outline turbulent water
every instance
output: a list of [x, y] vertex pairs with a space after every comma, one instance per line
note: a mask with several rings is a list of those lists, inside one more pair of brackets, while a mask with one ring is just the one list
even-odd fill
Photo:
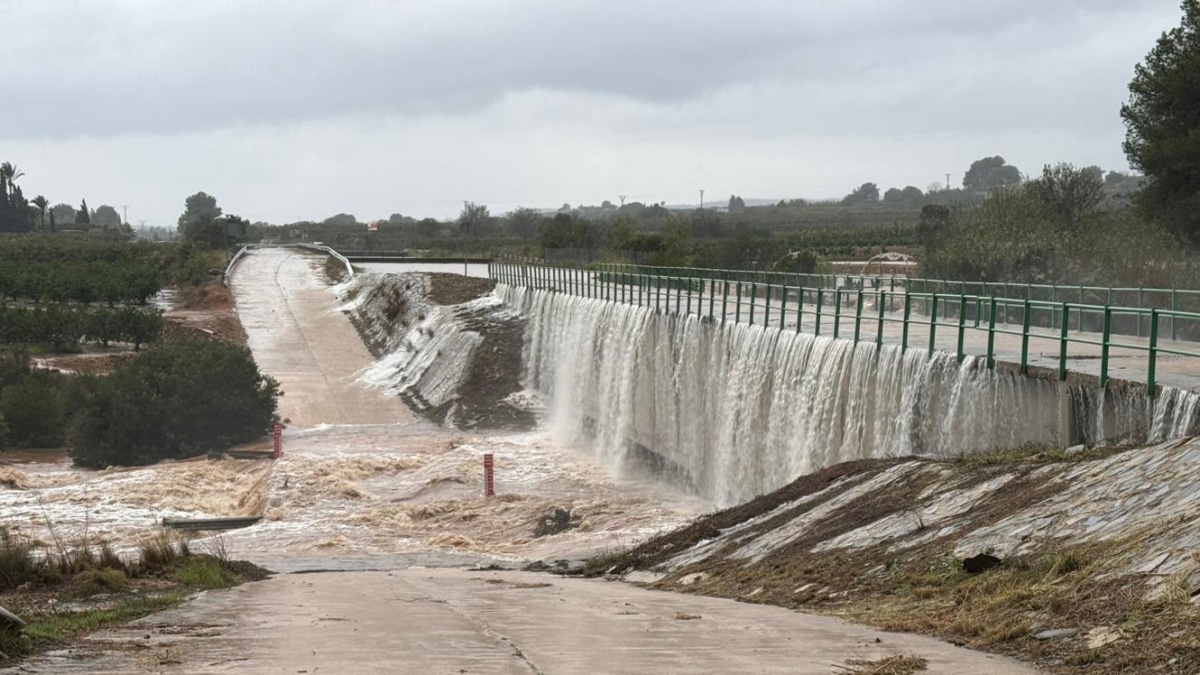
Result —
[[[497, 291], [505, 303], [527, 315], [526, 370], [528, 385], [548, 398], [550, 425], [565, 443], [590, 442], [610, 465], [619, 466], [647, 450], [665, 462], [658, 469], [675, 475], [697, 492], [722, 504], [732, 504], [779, 487], [800, 475], [847, 460], [914, 455], [947, 456], [1031, 444], [1052, 444], [1060, 439], [1060, 383], [985, 368], [981, 360], [969, 356], [960, 364], [952, 354], [845, 341], [742, 324], [712, 324], [698, 318], [657, 314], [653, 309], [534, 290], [501, 286]], [[1085, 442], [1181, 435], [1194, 425], [1198, 397], [1175, 390], [1165, 390], [1150, 413], [1143, 394], [1069, 391], [1074, 409], [1071, 436]]]

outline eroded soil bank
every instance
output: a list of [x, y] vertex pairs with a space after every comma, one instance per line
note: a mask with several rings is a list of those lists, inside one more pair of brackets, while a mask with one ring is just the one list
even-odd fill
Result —
[[1200, 482], [1200, 440], [1183, 439], [1148, 448], [1044, 453], [1000, 453], [953, 461], [903, 459], [854, 462], [831, 467], [743, 505], [703, 517], [685, 527], [623, 552], [591, 560], [590, 574], [617, 574], [655, 588], [720, 596], [836, 615], [887, 629], [932, 634], [959, 644], [1025, 658], [1055, 673], [1200, 673], [1200, 558]]

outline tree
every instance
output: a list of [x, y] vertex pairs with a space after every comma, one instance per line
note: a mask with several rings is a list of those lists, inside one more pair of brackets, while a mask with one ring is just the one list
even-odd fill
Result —
[[26, 175], [11, 163], [6, 161], [0, 164], [0, 192], [5, 196], [9, 196], [17, 189], [16, 180]]
[[55, 222], [69, 224], [75, 222], [76, 210], [72, 205], [64, 203], [59, 203], [50, 208], [51, 215]]
[[873, 205], [878, 203], [880, 199], [880, 192], [878, 186], [874, 183], [869, 182], [863, 184], [844, 197], [841, 202], [843, 206], [856, 206]]
[[433, 218], [424, 218], [417, 223], [416, 230], [419, 236], [427, 238], [433, 238], [439, 236], [441, 229], [441, 223], [437, 220]]
[[71, 453], [76, 464], [88, 467], [146, 464], [166, 458], [191, 457], [262, 437], [275, 417], [279, 384], [261, 373], [247, 349], [212, 340], [196, 340], [158, 346], [97, 382], [95, 392], [83, 405], [70, 432]]
[[1120, 110], [1127, 129], [1123, 147], [1131, 165], [1145, 174], [1147, 183], [1136, 198], [1137, 205], [1146, 215], [1160, 220], [1168, 227], [1184, 236], [1194, 245], [1200, 245], [1200, 0], [1183, 0], [1181, 25], [1163, 34], [1143, 62], [1136, 66], [1134, 78], [1129, 85], [1130, 99]]
[[460, 233], [469, 236], [482, 234], [490, 220], [490, 213], [487, 205], [466, 201], [464, 205], [459, 217], [458, 222]]
[[1020, 183], [1021, 177], [1020, 171], [1015, 167], [1007, 164], [1004, 158], [1000, 156], [982, 158], [974, 162], [964, 176], [963, 185], [967, 191], [978, 193], [987, 193], [996, 188], [1016, 185]]
[[951, 210], [946, 206], [934, 204], [928, 204], [923, 207], [918, 225], [918, 237], [921, 244], [927, 251], [936, 251], [943, 243], [947, 231], [951, 222]]
[[743, 211], [746, 207], [744, 200], [739, 196], [731, 195], [728, 206], [728, 212], [733, 213]]
[[509, 232], [512, 236], [524, 239], [532, 239], [536, 237], [538, 232], [538, 228], [542, 218], [539, 212], [532, 208], [520, 207], [509, 214], [508, 219], [508, 228]]
[[217, 204], [216, 198], [201, 191], [186, 198], [185, 203], [185, 210], [178, 219], [177, 225], [180, 236], [186, 241], [190, 241], [202, 247], [213, 248], [221, 248], [224, 244], [224, 232], [217, 220], [224, 212]]
[[1061, 163], [1055, 166], [1045, 165], [1042, 176], [1028, 183], [1025, 188], [1045, 205], [1056, 218], [1060, 230], [1074, 230], [1083, 218], [1093, 213], [1103, 204], [1105, 197], [1104, 191], [1103, 172], [1099, 167], [1087, 167], [1079, 170], [1069, 163]]
[[97, 226], [106, 231], [110, 230], [119, 230], [122, 221], [120, 215], [115, 208], [109, 205], [100, 205], [92, 215], [91, 221], [93, 225]]
[[80, 209], [76, 212], [74, 220], [75, 224], [80, 226], [84, 229], [90, 228], [90, 219], [89, 210], [86, 203], [86, 199], [82, 200]]
[[37, 208], [40, 215], [40, 227], [44, 232], [46, 229], [46, 215], [49, 202], [44, 196], [38, 194], [31, 202], [32, 205]]
[[15, 447], [61, 447], [63, 440], [63, 429], [66, 417], [66, 409], [62, 394], [45, 376], [29, 375], [22, 383], [5, 387], [0, 394], [0, 416], [7, 422], [9, 442]]
[[324, 220], [323, 224], [328, 226], [341, 227], [348, 227], [357, 226], [359, 223], [354, 215], [345, 213], [339, 213]]

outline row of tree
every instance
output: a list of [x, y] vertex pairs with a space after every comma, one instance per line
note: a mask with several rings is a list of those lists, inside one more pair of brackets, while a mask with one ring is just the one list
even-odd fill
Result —
[[18, 262], [0, 259], [0, 294], [12, 300], [91, 303], [96, 302], [116, 303], [131, 302], [143, 304], [161, 290], [160, 276], [157, 268], [146, 263], [130, 261], [114, 262], [58, 262], [40, 263]]
[[54, 233], [64, 230], [100, 231], [108, 233], [129, 235], [130, 230], [114, 207], [104, 204], [94, 210], [89, 210], [85, 199], [78, 210], [69, 204], [63, 203], [52, 206], [46, 197], [39, 195], [30, 200], [26, 199], [21, 188], [16, 181], [26, 175], [10, 162], [2, 162], [0, 166], [0, 232], [22, 233], [38, 231], [48, 233]]
[[48, 305], [41, 307], [15, 306], [0, 306], [0, 345], [47, 345], [56, 352], [84, 343], [94, 343], [106, 346], [114, 342], [130, 344], [136, 349], [157, 340], [163, 329], [164, 321], [159, 312], [129, 306], [120, 307]]

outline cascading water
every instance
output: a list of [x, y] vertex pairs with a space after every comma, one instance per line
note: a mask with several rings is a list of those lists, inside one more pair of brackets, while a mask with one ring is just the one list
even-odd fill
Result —
[[[714, 324], [692, 316], [659, 315], [653, 309], [543, 291], [502, 286], [496, 290], [505, 303], [528, 317], [525, 359], [527, 386], [547, 396], [550, 427], [568, 442], [589, 441], [609, 464], [620, 467], [639, 445], [665, 460], [699, 493], [722, 504], [736, 503], [785, 484], [797, 476], [848, 460], [912, 455], [947, 456], [1033, 444], [1052, 444], [1060, 438], [1060, 384], [985, 367], [980, 358], [968, 357], [960, 364], [953, 354], [838, 340], [743, 324]], [[1144, 394], [1139, 415], [1127, 410], [1138, 405], [1101, 394], [1095, 401], [1073, 394], [1074, 403], [1092, 410], [1079, 436], [1089, 441], [1136, 434], [1158, 436], [1184, 432], [1195, 422], [1197, 395], [1170, 389], [1158, 397], [1152, 419], [1148, 419]]]

